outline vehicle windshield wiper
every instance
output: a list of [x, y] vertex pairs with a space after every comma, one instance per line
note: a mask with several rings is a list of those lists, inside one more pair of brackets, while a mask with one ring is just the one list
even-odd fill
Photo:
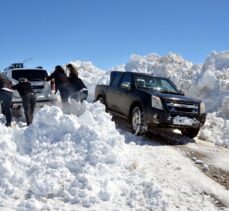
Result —
[[159, 90], [161, 89], [159, 89], [148, 87], [139, 87], [137, 88], [147, 89], [155, 91], [162, 93], [166, 93], [171, 94], [181, 95], [181, 93], [167, 90], [163, 89]]
[[43, 81], [45, 79], [33, 78], [30, 80], [35, 81]]
[[152, 91], [152, 88], [147, 87], [143, 87], [139, 86], [137, 88], [147, 89], [151, 89]]

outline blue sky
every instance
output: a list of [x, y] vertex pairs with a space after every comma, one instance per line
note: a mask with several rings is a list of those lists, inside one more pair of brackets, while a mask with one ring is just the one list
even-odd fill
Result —
[[171, 52], [177, 53], [194, 63], [203, 63], [207, 56], [214, 50], [218, 51], [229, 50], [229, 11], [229, 0], [1, 0], [0, 9], [0, 70], [14, 62], [21, 62], [29, 58], [32, 58], [25, 64], [28, 66], [35, 66], [42, 65], [50, 71], [58, 64], [63, 64], [77, 60], [90, 61], [99, 68], [106, 69], [128, 62], [130, 55], [134, 53], [141, 55], [146, 55], [150, 53], [156, 53], [160, 55], [165, 55]]

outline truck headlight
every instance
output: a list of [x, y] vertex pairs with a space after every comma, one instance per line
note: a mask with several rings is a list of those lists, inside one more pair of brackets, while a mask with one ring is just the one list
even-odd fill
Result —
[[206, 112], [205, 107], [205, 105], [202, 101], [200, 104], [200, 114], [202, 114]]
[[162, 103], [160, 98], [156, 96], [152, 96], [151, 99], [151, 104], [153, 108], [157, 108], [158, 109], [163, 110], [163, 108]]

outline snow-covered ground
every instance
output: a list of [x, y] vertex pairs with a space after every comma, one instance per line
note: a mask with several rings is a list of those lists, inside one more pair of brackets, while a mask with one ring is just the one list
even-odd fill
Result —
[[222, 186], [208, 178], [185, 157], [170, 146], [162, 146], [153, 142], [144, 141], [142, 137], [137, 137], [127, 132], [118, 131], [109, 114], [105, 113], [105, 107], [99, 103], [89, 103], [85, 102], [81, 105], [75, 103], [75, 113], [70, 115], [63, 114], [60, 108], [54, 106], [50, 107], [46, 106], [36, 113], [33, 124], [28, 127], [21, 128], [16, 125], [14, 128], [7, 128], [0, 123], [0, 206], [4, 209], [9, 208], [16, 210], [125, 210], [217, 210], [214, 204], [215, 198], [221, 201], [225, 206], [229, 207], [229, 191]]
[[[171, 146], [163, 146], [152, 140], [147, 140], [143, 137], [137, 137], [116, 127], [109, 114], [105, 113], [105, 107], [98, 102], [93, 103], [94, 95], [94, 88], [97, 83], [109, 83], [109, 73], [94, 67], [92, 63], [77, 61], [73, 64], [80, 68], [80, 76], [85, 82], [89, 89], [89, 101], [82, 104], [72, 103], [72, 114], [64, 114], [58, 106], [46, 106], [35, 114], [33, 124], [27, 127], [18, 121], [11, 129], [4, 126], [4, 117], [0, 116], [0, 140], [0, 210], [111, 210], [115, 211], [120, 210], [178, 210], [182, 211], [189, 210], [197, 211], [202, 210], [210, 211], [220, 209], [216, 205], [216, 200], [220, 201], [223, 205], [229, 209], [229, 191], [223, 186], [208, 177], [177, 149]], [[228, 146], [229, 130], [228, 109], [229, 52], [217, 53], [213, 52], [203, 65], [195, 65], [174, 54], [163, 57], [154, 54], [143, 57], [134, 55], [129, 63], [115, 68], [117, 70], [126, 70], [148, 72], [169, 77], [182, 89], [188, 94], [202, 98], [206, 103], [207, 109], [210, 113], [206, 125], [201, 131], [199, 137], [220, 145]], [[218, 158], [214, 156], [214, 162], [218, 161], [217, 165], [223, 168], [228, 163], [224, 161], [228, 158], [227, 148]]]

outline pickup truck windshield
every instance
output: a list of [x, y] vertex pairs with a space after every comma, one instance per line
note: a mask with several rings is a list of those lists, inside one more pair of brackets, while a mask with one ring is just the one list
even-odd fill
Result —
[[174, 84], [170, 83], [172, 82], [163, 78], [159, 78], [151, 76], [143, 75], [138, 74], [140, 75], [135, 75], [135, 80], [137, 88], [141, 88], [150, 89], [158, 91], [162, 93], [169, 93], [176, 94], [180, 94], [180, 93]]

